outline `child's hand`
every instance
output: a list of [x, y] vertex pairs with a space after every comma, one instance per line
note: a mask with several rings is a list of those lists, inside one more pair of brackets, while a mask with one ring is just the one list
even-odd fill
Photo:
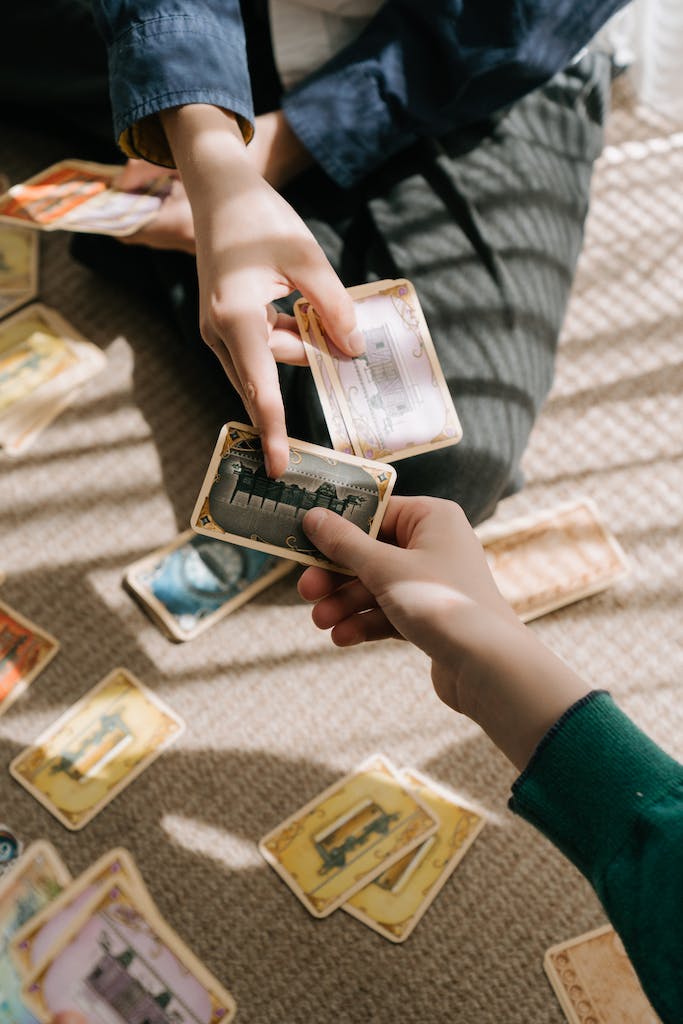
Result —
[[332, 628], [332, 640], [341, 647], [387, 637], [403, 637], [422, 649], [432, 660], [432, 677], [437, 694], [446, 704], [476, 721], [519, 769], [524, 767], [540, 739], [567, 708], [591, 689], [534, 638], [520, 622], [496, 589], [480, 544], [459, 506], [436, 498], [391, 498], [378, 540], [371, 540], [361, 529], [328, 510], [312, 509], [302, 520], [307, 535], [325, 556], [357, 574], [353, 580], [313, 567], [306, 569], [298, 584], [302, 598], [316, 602], [312, 617], [319, 628]]
[[162, 119], [193, 210], [200, 294], [200, 325], [203, 338], [218, 357], [226, 373], [240, 395], [253, 422], [262, 432], [266, 466], [271, 477], [283, 474], [288, 462], [285, 417], [275, 360], [269, 344], [268, 304], [298, 289], [316, 305], [336, 346], [351, 355], [363, 351], [363, 339], [356, 327], [353, 303], [309, 230], [289, 204], [265, 181], [249, 157], [234, 117], [214, 106], [193, 105], [165, 111]]

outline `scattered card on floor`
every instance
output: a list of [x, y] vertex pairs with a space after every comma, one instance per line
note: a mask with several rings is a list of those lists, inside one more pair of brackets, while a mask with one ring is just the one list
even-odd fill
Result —
[[484, 817], [436, 782], [412, 769], [404, 769], [400, 773], [412, 792], [427, 806], [439, 823], [436, 832], [378, 876], [343, 905], [344, 910], [392, 942], [402, 942], [406, 940], [464, 856], [486, 823]]
[[12, 828], [4, 823], [0, 823], [0, 879], [10, 872], [14, 869], [23, 850], [23, 844]]
[[486, 524], [476, 529], [498, 588], [521, 619], [525, 622], [604, 590], [625, 575], [628, 570], [627, 560], [617, 540], [601, 521], [594, 503], [587, 498], [573, 503], [499, 524]]
[[28, 847], [10, 874], [0, 882], [0, 1021], [4, 1024], [35, 1024], [35, 1018], [24, 1006], [21, 994], [22, 977], [9, 954], [9, 946], [17, 931], [56, 897], [71, 880], [68, 870], [51, 844], [42, 839]]
[[35, 299], [38, 289], [38, 263], [39, 239], [35, 232], [22, 228], [0, 224], [0, 317], [6, 316], [23, 305]]
[[155, 908], [131, 854], [121, 847], [107, 852], [70, 884], [62, 886], [62, 891], [47, 905], [33, 914], [25, 924], [16, 930], [10, 945], [11, 956], [15, 965], [24, 977], [36, 972], [58, 948], [65, 933], [106, 883], [118, 882], [124, 879], [131, 891], [136, 893], [142, 903]]
[[265, 836], [258, 845], [262, 854], [314, 917], [325, 917], [436, 831], [438, 821], [382, 755], [374, 755], [352, 773], [332, 785]]
[[125, 669], [119, 667], [102, 680], [10, 763], [10, 774], [67, 828], [74, 831], [82, 828], [171, 744], [182, 733], [184, 726], [182, 719]]
[[291, 571], [296, 563], [263, 552], [200, 535], [189, 529], [171, 542], [130, 566], [123, 581], [166, 634], [176, 641], [189, 641], [221, 620]]
[[141, 191], [130, 192], [116, 189], [114, 183], [122, 168], [116, 165], [107, 165], [77, 160], [66, 160], [49, 167], [26, 181], [11, 188], [0, 199], [0, 220], [47, 231], [62, 230], [123, 236], [134, 233], [156, 216], [169, 188], [169, 176], [161, 171], [159, 178], [150, 183]]
[[0, 324], [0, 443], [8, 454], [15, 455], [25, 450], [38, 434], [72, 399], [76, 390], [106, 366], [106, 358], [98, 348], [84, 338], [56, 312], [40, 304], [32, 304]]
[[59, 650], [59, 641], [3, 602], [0, 602], [0, 716], [4, 713], [19, 696], [23, 693]]
[[67, 927], [56, 950], [25, 982], [22, 994], [25, 1002], [42, 1024], [49, 1024], [56, 1013], [67, 1010], [78, 1010], [88, 1021], [175, 1022], [186, 1024], [229, 1024], [237, 1011], [234, 999], [154, 909], [140, 899], [123, 879], [102, 886], [85, 907], [81, 915]]
[[[334, 346], [314, 308], [305, 298], [295, 303], [295, 312], [334, 446], [344, 450], [346, 433], [356, 454], [363, 457], [392, 462], [457, 443], [462, 438], [462, 429], [415, 290], [411, 282], [402, 279], [376, 282], [347, 289], [354, 303], [358, 326], [363, 333], [366, 349], [363, 355], [353, 358], [344, 355]], [[321, 357], [312, 356], [311, 349], [317, 349]]]
[[544, 960], [545, 971], [570, 1024], [586, 1024], [589, 1020], [601, 1024], [659, 1024], [659, 1018], [649, 1004], [619, 937], [611, 926], [608, 925], [557, 945], [548, 950]]
[[191, 518], [191, 527], [197, 533], [226, 540], [274, 555], [347, 573], [346, 569], [333, 565], [320, 554], [305, 534], [301, 524], [305, 511], [316, 506], [331, 509], [357, 525], [372, 537], [376, 537], [396, 478], [396, 472], [392, 467], [289, 438], [290, 454], [288, 468], [280, 479], [274, 480], [267, 477], [259, 432], [253, 427], [231, 422], [222, 429]]

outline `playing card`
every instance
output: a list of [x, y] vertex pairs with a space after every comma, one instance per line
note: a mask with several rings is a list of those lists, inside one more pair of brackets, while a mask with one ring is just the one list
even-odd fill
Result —
[[309, 343], [320, 350], [350, 440], [357, 455], [367, 458], [394, 461], [457, 443], [462, 435], [460, 424], [413, 285], [405, 279], [377, 282], [348, 289], [354, 303], [358, 326], [364, 335], [366, 349], [364, 354], [354, 358], [343, 355], [330, 340], [314, 308], [304, 299], [296, 301], [295, 310], [301, 331], [306, 326]]
[[11, 762], [10, 773], [67, 828], [74, 831], [82, 828], [171, 744], [184, 730], [183, 720], [125, 669], [117, 668], [102, 680]]
[[60, 944], [64, 934], [101, 889], [103, 884], [125, 880], [131, 891], [135, 893], [141, 902], [153, 908], [153, 903], [132, 857], [128, 851], [121, 847], [107, 852], [76, 879], [62, 887], [62, 891], [47, 905], [34, 914], [15, 932], [9, 947], [14, 964], [24, 977], [36, 972], [51, 956]]
[[486, 524], [476, 530], [483, 547], [497, 586], [518, 615], [525, 622], [605, 589], [628, 572], [628, 562], [616, 539], [601, 521], [594, 503], [587, 498], [576, 502], [500, 524]]
[[486, 819], [440, 785], [417, 771], [403, 769], [400, 774], [413, 793], [417, 795], [439, 823], [436, 832], [378, 876], [343, 905], [344, 910], [389, 940], [396, 943], [405, 941], [434, 900], [485, 824]]
[[23, 850], [23, 844], [12, 829], [4, 823], [0, 823], [0, 879], [13, 870]]
[[39, 304], [33, 304], [0, 324], [0, 442], [11, 455], [23, 450], [42, 428], [61, 411], [77, 389], [105, 366], [106, 360], [101, 351], [85, 339], [56, 312]]
[[332, 446], [335, 450], [351, 454], [355, 452], [345, 424], [338, 397], [330, 377], [329, 360], [325, 360], [318, 342], [311, 335], [309, 314], [310, 304], [305, 300], [300, 300], [294, 305], [299, 331], [321, 403]]
[[48, 231], [60, 229], [73, 231], [124, 236], [137, 231], [157, 214], [169, 187], [169, 175], [162, 174], [142, 191], [132, 192], [117, 190], [113, 184], [122, 167], [75, 160], [66, 160], [51, 166], [23, 183], [14, 186], [0, 198], [0, 220]]
[[357, 525], [372, 537], [377, 535], [396, 477], [393, 467], [288, 438], [290, 453], [288, 468], [280, 479], [272, 480], [266, 474], [260, 437], [256, 428], [229, 422], [222, 429], [191, 518], [191, 528], [199, 534], [227, 540], [271, 554], [348, 573], [346, 569], [333, 565], [320, 554], [304, 533], [301, 522], [306, 511], [316, 506], [332, 509]]
[[292, 570], [296, 563], [251, 549], [195, 534], [192, 530], [187, 530], [170, 543], [130, 566], [125, 574], [125, 584], [173, 640], [184, 641], [192, 639], [235, 610]]
[[4, 317], [36, 297], [38, 286], [38, 238], [35, 233], [22, 228], [6, 225], [0, 225], [0, 317]]
[[25, 690], [56, 654], [60, 646], [56, 639], [3, 602], [0, 602], [0, 715], [2, 715]]
[[71, 876], [51, 844], [42, 839], [31, 845], [23, 854], [10, 875], [0, 882], [0, 1024], [35, 1024], [35, 1018], [24, 1006], [21, 995], [22, 979], [10, 956], [9, 945], [17, 931], [52, 900], [58, 896], [63, 887], [69, 883]]
[[382, 755], [374, 755], [349, 775], [332, 785], [264, 837], [258, 846], [266, 861], [273, 867], [313, 916], [326, 917], [356, 892], [435, 832], [438, 821]]
[[65, 1010], [78, 1010], [90, 1021], [121, 1021], [127, 1024], [228, 1024], [234, 1017], [236, 1006], [233, 998], [154, 909], [142, 902], [124, 880], [103, 885], [65, 932], [56, 951], [25, 983], [22, 997], [42, 1024], [49, 1024], [56, 1013]]
[[652, 1009], [642, 989], [621, 941], [611, 926], [608, 925], [557, 945], [548, 950], [544, 959], [545, 971], [570, 1024], [589, 1024], [592, 1020], [597, 1024], [659, 1024], [659, 1018]]

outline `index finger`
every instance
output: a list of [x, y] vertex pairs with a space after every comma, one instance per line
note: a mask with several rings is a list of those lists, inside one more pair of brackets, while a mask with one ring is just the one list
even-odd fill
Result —
[[287, 438], [285, 415], [275, 360], [268, 344], [268, 333], [264, 314], [241, 314], [224, 325], [224, 342], [229, 351], [245, 397], [247, 408], [253, 423], [260, 430], [266, 469], [269, 476], [278, 477], [284, 473], [289, 462], [289, 449]]
[[316, 243], [308, 252], [306, 260], [297, 270], [296, 276], [292, 276], [293, 283], [312, 304], [322, 320], [329, 337], [340, 351], [351, 356], [360, 356], [365, 350], [365, 343], [363, 335], [357, 325], [353, 301], [321, 249]]

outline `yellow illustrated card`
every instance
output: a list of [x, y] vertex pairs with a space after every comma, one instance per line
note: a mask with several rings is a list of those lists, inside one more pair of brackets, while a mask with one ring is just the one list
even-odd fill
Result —
[[31, 746], [18, 755], [10, 765], [10, 773], [69, 830], [79, 830], [86, 824], [180, 735], [184, 727], [183, 721], [125, 669], [117, 668], [72, 707]]
[[106, 882], [83, 909], [81, 915], [63, 933], [61, 943], [44, 963], [25, 982], [22, 993], [24, 1002], [40, 1021], [49, 1024], [58, 1013], [77, 1009], [88, 1021], [171, 1022], [178, 1024], [229, 1024], [237, 1011], [234, 999], [154, 909], [141, 902], [124, 879], [116, 883]]
[[436, 832], [415, 849], [404, 856], [352, 897], [342, 908], [392, 942], [402, 942], [409, 936], [484, 826], [485, 820], [482, 815], [465, 806], [453, 795], [433, 781], [413, 770], [403, 770], [401, 774], [411, 789], [427, 806], [440, 823]]
[[262, 839], [259, 847], [263, 856], [280, 875], [313, 916], [325, 917], [371, 880], [419, 844], [436, 830], [437, 821], [420, 799], [412, 793], [388, 761], [382, 755], [374, 755], [354, 772], [330, 787]]
[[66, 338], [49, 326], [37, 309], [29, 314], [23, 313], [0, 327], [0, 413], [30, 395], [40, 387], [76, 365], [77, 357]]
[[35, 233], [23, 228], [0, 224], [0, 293], [24, 293], [35, 294], [37, 283], [37, 270], [38, 238]]

